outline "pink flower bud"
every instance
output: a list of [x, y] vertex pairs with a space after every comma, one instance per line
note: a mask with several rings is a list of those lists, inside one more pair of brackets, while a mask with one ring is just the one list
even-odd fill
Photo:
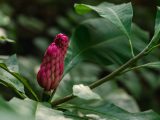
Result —
[[62, 78], [64, 67], [64, 60], [66, 52], [68, 47], [69, 41], [68, 37], [65, 35], [60, 33], [55, 37], [54, 42], [50, 44], [46, 51], [41, 65], [40, 64], [40, 69], [37, 75], [37, 80], [40, 86], [44, 88], [47, 91], [49, 91], [53, 89], [56, 89], [60, 82]]

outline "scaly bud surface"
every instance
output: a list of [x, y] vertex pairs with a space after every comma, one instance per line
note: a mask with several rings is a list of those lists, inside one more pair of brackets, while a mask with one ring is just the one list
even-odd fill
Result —
[[44, 55], [44, 57], [41, 65], [37, 75], [37, 80], [40, 86], [44, 88], [46, 91], [50, 91], [51, 90], [56, 89], [59, 84], [60, 80], [61, 81], [64, 69], [64, 61], [66, 52], [68, 47], [69, 41], [68, 37], [65, 35], [61, 33], [55, 37], [53, 44], [52, 42], [47, 49]]

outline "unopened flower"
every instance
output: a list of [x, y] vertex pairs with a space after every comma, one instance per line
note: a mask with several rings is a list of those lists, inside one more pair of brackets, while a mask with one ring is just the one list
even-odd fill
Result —
[[64, 69], [64, 62], [65, 54], [66, 54], [69, 42], [69, 40], [67, 36], [63, 34], [59, 33], [55, 38], [53, 43], [51, 43], [47, 49], [44, 55], [44, 57], [41, 65], [37, 75], [37, 80], [40, 86], [44, 88], [47, 91], [49, 91], [53, 89], [56, 89], [59, 84], [60, 80], [61, 81]]

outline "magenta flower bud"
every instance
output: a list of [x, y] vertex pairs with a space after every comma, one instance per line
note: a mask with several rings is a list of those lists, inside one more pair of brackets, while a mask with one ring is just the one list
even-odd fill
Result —
[[44, 57], [41, 65], [37, 75], [37, 80], [40, 86], [44, 88], [47, 91], [49, 91], [53, 89], [56, 89], [59, 84], [60, 80], [61, 81], [64, 69], [64, 60], [66, 52], [68, 47], [69, 41], [68, 37], [66, 35], [59, 33], [55, 38], [53, 43], [51, 43], [47, 49], [44, 55]]

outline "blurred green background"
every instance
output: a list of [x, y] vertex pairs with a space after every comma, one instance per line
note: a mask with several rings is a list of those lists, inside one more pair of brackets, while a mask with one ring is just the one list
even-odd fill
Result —
[[[0, 13], [0, 18], [1, 20], [0, 25], [10, 39], [16, 40], [16, 46], [6, 45], [1, 46], [0, 54], [11, 54], [15, 52], [22, 55], [35, 55], [37, 56], [41, 54], [40, 52], [36, 52], [41, 50], [40, 46], [45, 45], [49, 42], [51, 42], [56, 34], [60, 32], [65, 33], [70, 36], [73, 29], [81, 22], [86, 18], [92, 17], [90, 16], [78, 16], [74, 11], [74, 3], [85, 3], [93, 5], [99, 4], [105, 0], [66, 0], [57, 0], [59, 1], [53, 0], [16, 0], [18, 1], [10, 0], [1, 0], [0, 5], [1, 12]], [[133, 21], [152, 34], [153, 32], [154, 20], [155, 16], [156, 8], [159, 2], [147, 0], [132, 0], [132, 4], [134, 9], [134, 16]], [[106, 0], [108, 2], [113, 2], [117, 4], [127, 2], [130, 0]]]
[[[42, 61], [43, 54], [46, 48], [53, 40], [54, 36], [58, 33], [66, 33], [69, 37], [76, 26], [86, 19], [98, 16], [93, 13], [81, 16], [76, 14], [74, 10], [74, 3], [84, 3], [94, 5], [98, 4], [105, 1], [110, 2], [117, 4], [126, 2], [130, 2], [130, 0], [0, 0], [0, 35], [6, 35], [10, 39], [16, 40], [16, 44], [4, 43], [0, 45], [0, 55], [5, 56], [15, 54], [16, 52], [20, 59], [19, 63], [21, 66], [21, 72], [26, 78], [30, 78], [35, 75], [35, 67], [29, 67], [38, 65]], [[141, 110], [146, 110], [151, 108], [160, 113], [160, 85], [155, 85], [158, 83], [148, 82], [142, 73], [138, 73], [138, 76], [141, 82], [136, 83], [135, 88], [134, 85], [131, 87], [118, 80], [117, 85], [124, 89], [131, 95], [135, 98]], [[137, 24], [143, 29], [149, 32], [150, 36], [153, 35], [155, 15], [156, 15], [156, 6], [160, 5], [160, 0], [131, 0], [134, 10], [134, 14], [133, 21]], [[9, 99], [12, 95], [4, 93], [9, 91], [3, 86], [1, 86], [1, 92], [5, 97]], [[159, 70], [149, 70], [152, 74], [151, 78], [154, 79], [160, 79], [155, 77], [160, 73]], [[98, 77], [100, 78], [109, 72], [106, 70], [101, 70]], [[142, 89], [138, 91], [140, 93], [135, 93], [134, 89], [138, 86]], [[31, 74], [25, 72], [25, 70], [29, 70]]]

